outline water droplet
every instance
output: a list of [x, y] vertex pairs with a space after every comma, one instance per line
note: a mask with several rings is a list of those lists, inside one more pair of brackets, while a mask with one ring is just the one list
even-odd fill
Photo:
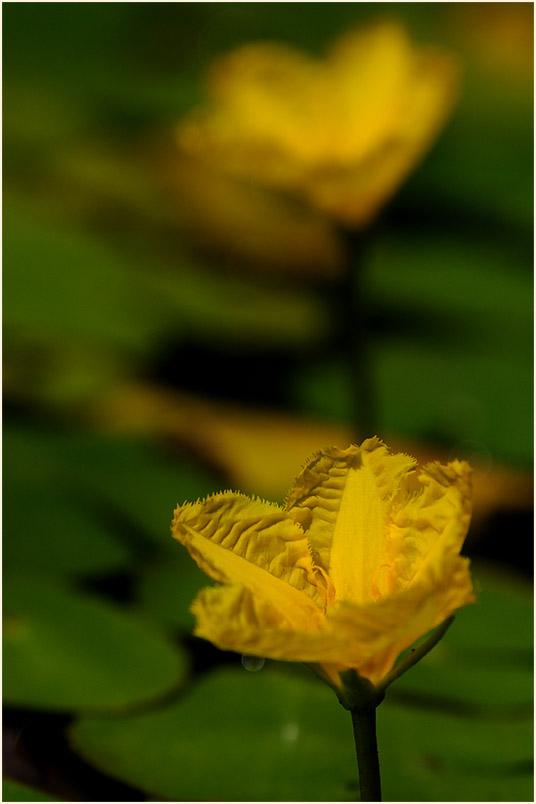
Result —
[[244, 654], [241, 658], [242, 666], [247, 670], [252, 672], [256, 672], [263, 668], [266, 659], [257, 657], [250, 655]]

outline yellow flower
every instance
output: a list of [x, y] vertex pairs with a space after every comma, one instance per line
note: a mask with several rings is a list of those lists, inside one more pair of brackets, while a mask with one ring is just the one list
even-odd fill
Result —
[[208, 74], [208, 103], [190, 114], [177, 129], [178, 142], [184, 151], [233, 174], [293, 192], [345, 224], [359, 226], [366, 224], [398, 187], [436, 137], [451, 110], [458, 84], [458, 67], [454, 58], [432, 47], [415, 47], [401, 27], [389, 21], [346, 33], [334, 43], [323, 61], [280, 43], [251, 43], [217, 59]]
[[376, 685], [392, 668], [400, 653], [459, 608], [475, 600], [467, 560], [459, 555], [469, 525], [472, 495], [469, 464], [457, 460], [445, 465], [431, 463], [418, 474], [419, 490], [411, 491], [416, 460], [402, 453], [392, 454], [378, 438], [372, 438], [343, 450], [331, 446], [313, 455], [291, 487], [284, 507], [231, 492], [219, 493], [197, 502], [176, 507], [172, 528], [173, 536], [185, 545], [202, 570], [221, 586], [202, 589], [191, 608], [196, 617], [195, 634], [223, 649], [269, 658], [320, 664], [335, 685], [340, 685], [338, 673], [352, 668]]

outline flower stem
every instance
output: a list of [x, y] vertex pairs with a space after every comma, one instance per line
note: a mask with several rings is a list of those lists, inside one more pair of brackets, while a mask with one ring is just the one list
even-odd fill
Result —
[[376, 733], [376, 707], [364, 709], [352, 709], [351, 712], [354, 734], [359, 775], [359, 782], [361, 797], [361, 801], [374, 802], [381, 802], [381, 785]]
[[396, 664], [393, 668], [382, 680], [377, 688], [379, 693], [384, 695], [387, 687], [404, 673], [418, 662], [437, 644], [444, 635], [454, 620], [454, 615], [451, 615], [436, 629], [426, 641], [417, 648], [415, 648], [403, 659]]
[[369, 316], [365, 270], [365, 257], [368, 247], [368, 235], [342, 230], [342, 237], [346, 260], [346, 270], [339, 284], [337, 315], [339, 330], [339, 351], [344, 357], [352, 401], [354, 438], [369, 437], [376, 434], [376, 401], [374, 397], [370, 348]]

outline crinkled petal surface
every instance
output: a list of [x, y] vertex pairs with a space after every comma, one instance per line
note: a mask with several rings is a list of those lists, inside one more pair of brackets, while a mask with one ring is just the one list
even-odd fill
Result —
[[266, 598], [257, 597], [244, 587], [236, 586], [202, 589], [192, 606], [192, 611], [196, 617], [195, 634], [212, 642], [220, 648], [264, 657], [294, 661], [321, 661], [327, 656], [339, 657], [344, 648], [344, 635], [330, 632], [323, 617], [310, 619], [305, 612], [302, 628], [294, 629], [287, 616], [287, 610], [279, 607]]
[[459, 555], [469, 525], [471, 509], [471, 470], [466, 462], [454, 461], [448, 465], [430, 464], [416, 476], [414, 459], [404, 454], [392, 454], [377, 437], [346, 449], [329, 447], [313, 455], [291, 487], [284, 508], [229, 491], [177, 507], [172, 527], [174, 536], [186, 546], [201, 568], [222, 586], [203, 589], [191, 607], [196, 617], [196, 634], [222, 648], [271, 658], [320, 663], [336, 684], [339, 671], [352, 668], [376, 684], [390, 671], [400, 653], [462, 606], [475, 600], [467, 560]]
[[[400, 625], [402, 612], [406, 618], [414, 616], [423, 601], [415, 592], [404, 600], [390, 601], [379, 607], [341, 606], [322, 621], [317, 621], [317, 629], [312, 628], [310, 622], [299, 631], [292, 631], [283, 611], [277, 609], [269, 600], [259, 598], [239, 585], [202, 589], [191, 607], [196, 617], [196, 635], [209, 640], [223, 649], [278, 659], [335, 664], [341, 669], [351, 667], [360, 668], [372, 659], [393, 648], [393, 637]], [[421, 630], [400, 648], [397, 641], [395, 657], [421, 634]]]
[[306, 618], [320, 617], [321, 612], [316, 602], [320, 598], [314, 582], [313, 564], [306, 537], [300, 526], [278, 506], [231, 492], [224, 492], [193, 504], [188, 503], [176, 509], [172, 527], [174, 536], [185, 545], [202, 570], [214, 580], [224, 584], [239, 584], [260, 598], [270, 600], [296, 624]]
[[327, 573], [334, 587], [330, 595], [340, 601], [363, 603], [381, 597], [376, 585], [378, 570], [384, 563], [386, 547], [386, 530], [391, 509], [398, 494], [404, 490], [407, 476], [415, 465], [414, 458], [401, 454], [391, 455], [385, 445], [377, 438], [365, 440], [361, 447], [352, 446], [345, 450], [329, 448], [313, 456], [293, 485], [287, 498], [287, 508], [291, 513], [297, 509], [303, 512], [302, 522], [309, 538], [315, 560]]

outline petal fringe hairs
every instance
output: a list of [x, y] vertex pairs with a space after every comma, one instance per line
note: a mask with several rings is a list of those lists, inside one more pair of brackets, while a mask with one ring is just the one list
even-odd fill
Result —
[[433, 463], [416, 472], [416, 460], [402, 453], [394, 454], [376, 436], [344, 449], [329, 446], [311, 457], [290, 488], [284, 507], [228, 490], [176, 508], [171, 534], [186, 547], [201, 569], [219, 586], [203, 588], [191, 606], [197, 622], [194, 633], [220, 648], [266, 658], [313, 663], [333, 686], [341, 688], [340, 674], [352, 669], [376, 686], [391, 671], [400, 653], [459, 609], [475, 600], [468, 559], [459, 556], [470, 523], [472, 499], [471, 468], [466, 462], [456, 460], [444, 465]]

